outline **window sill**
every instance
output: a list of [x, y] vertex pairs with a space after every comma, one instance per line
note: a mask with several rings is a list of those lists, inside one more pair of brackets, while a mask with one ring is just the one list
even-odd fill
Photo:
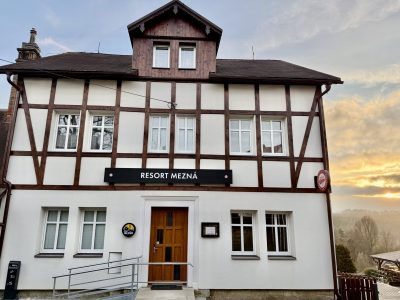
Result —
[[36, 258], [62, 258], [64, 257], [64, 253], [39, 253], [33, 256]]
[[189, 68], [179, 67], [178, 70], [185, 70], [194, 71], [197, 69], [195, 68]]
[[296, 257], [289, 255], [268, 255], [268, 259], [271, 260], [296, 260]]
[[256, 255], [231, 255], [231, 259], [234, 260], [260, 260], [260, 257]]
[[159, 67], [153, 66], [152, 69], [154, 69], [167, 70], [171, 68], [169, 67]]
[[103, 253], [76, 253], [76, 254], [72, 256], [75, 258], [101, 258], [103, 257]]

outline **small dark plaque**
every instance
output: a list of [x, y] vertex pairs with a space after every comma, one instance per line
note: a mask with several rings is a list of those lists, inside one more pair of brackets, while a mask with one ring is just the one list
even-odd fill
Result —
[[201, 236], [204, 238], [218, 238], [220, 235], [219, 227], [219, 223], [214, 223], [204, 222], [202, 223], [201, 224]]
[[105, 170], [104, 181], [110, 183], [147, 183], [172, 184], [176, 183], [181, 184], [221, 184], [228, 185], [232, 184], [232, 170], [210, 170], [188, 169], [152, 169], [130, 168], [106, 168]]
[[17, 296], [17, 290], [19, 275], [21, 263], [20, 261], [10, 261], [8, 267], [6, 280], [6, 284], [5, 286], [3, 299], [18, 299]]
[[122, 228], [122, 234], [126, 237], [131, 237], [135, 234], [136, 230], [136, 226], [132, 223], [126, 223]]

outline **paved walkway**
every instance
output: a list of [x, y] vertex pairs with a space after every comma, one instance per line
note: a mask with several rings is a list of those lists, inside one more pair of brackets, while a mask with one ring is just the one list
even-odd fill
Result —
[[387, 284], [382, 283], [378, 282], [379, 300], [400, 300], [400, 288], [398, 287], [394, 287]]
[[194, 291], [192, 288], [184, 288], [181, 290], [152, 290], [149, 288], [141, 288], [138, 293], [135, 299], [138, 300], [195, 300]]

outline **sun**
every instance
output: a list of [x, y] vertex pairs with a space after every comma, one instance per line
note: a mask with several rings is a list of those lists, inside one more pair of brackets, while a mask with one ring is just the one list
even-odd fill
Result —
[[388, 193], [383, 194], [383, 198], [390, 199], [396, 199], [400, 198], [400, 193], [392, 193], [388, 192]]

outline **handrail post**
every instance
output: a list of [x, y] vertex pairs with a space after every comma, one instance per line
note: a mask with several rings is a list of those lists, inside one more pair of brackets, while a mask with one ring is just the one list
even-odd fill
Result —
[[134, 280], [135, 268], [135, 264], [132, 264], [131, 273], [131, 292], [133, 298], [133, 292]]
[[56, 282], [56, 277], [53, 277], [53, 298], [55, 298], [55, 294]]
[[71, 278], [71, 269], [69, 269], [68, 279], [68, 283], [67, 296], [68, 300], [70, 298], [70, 294]]

